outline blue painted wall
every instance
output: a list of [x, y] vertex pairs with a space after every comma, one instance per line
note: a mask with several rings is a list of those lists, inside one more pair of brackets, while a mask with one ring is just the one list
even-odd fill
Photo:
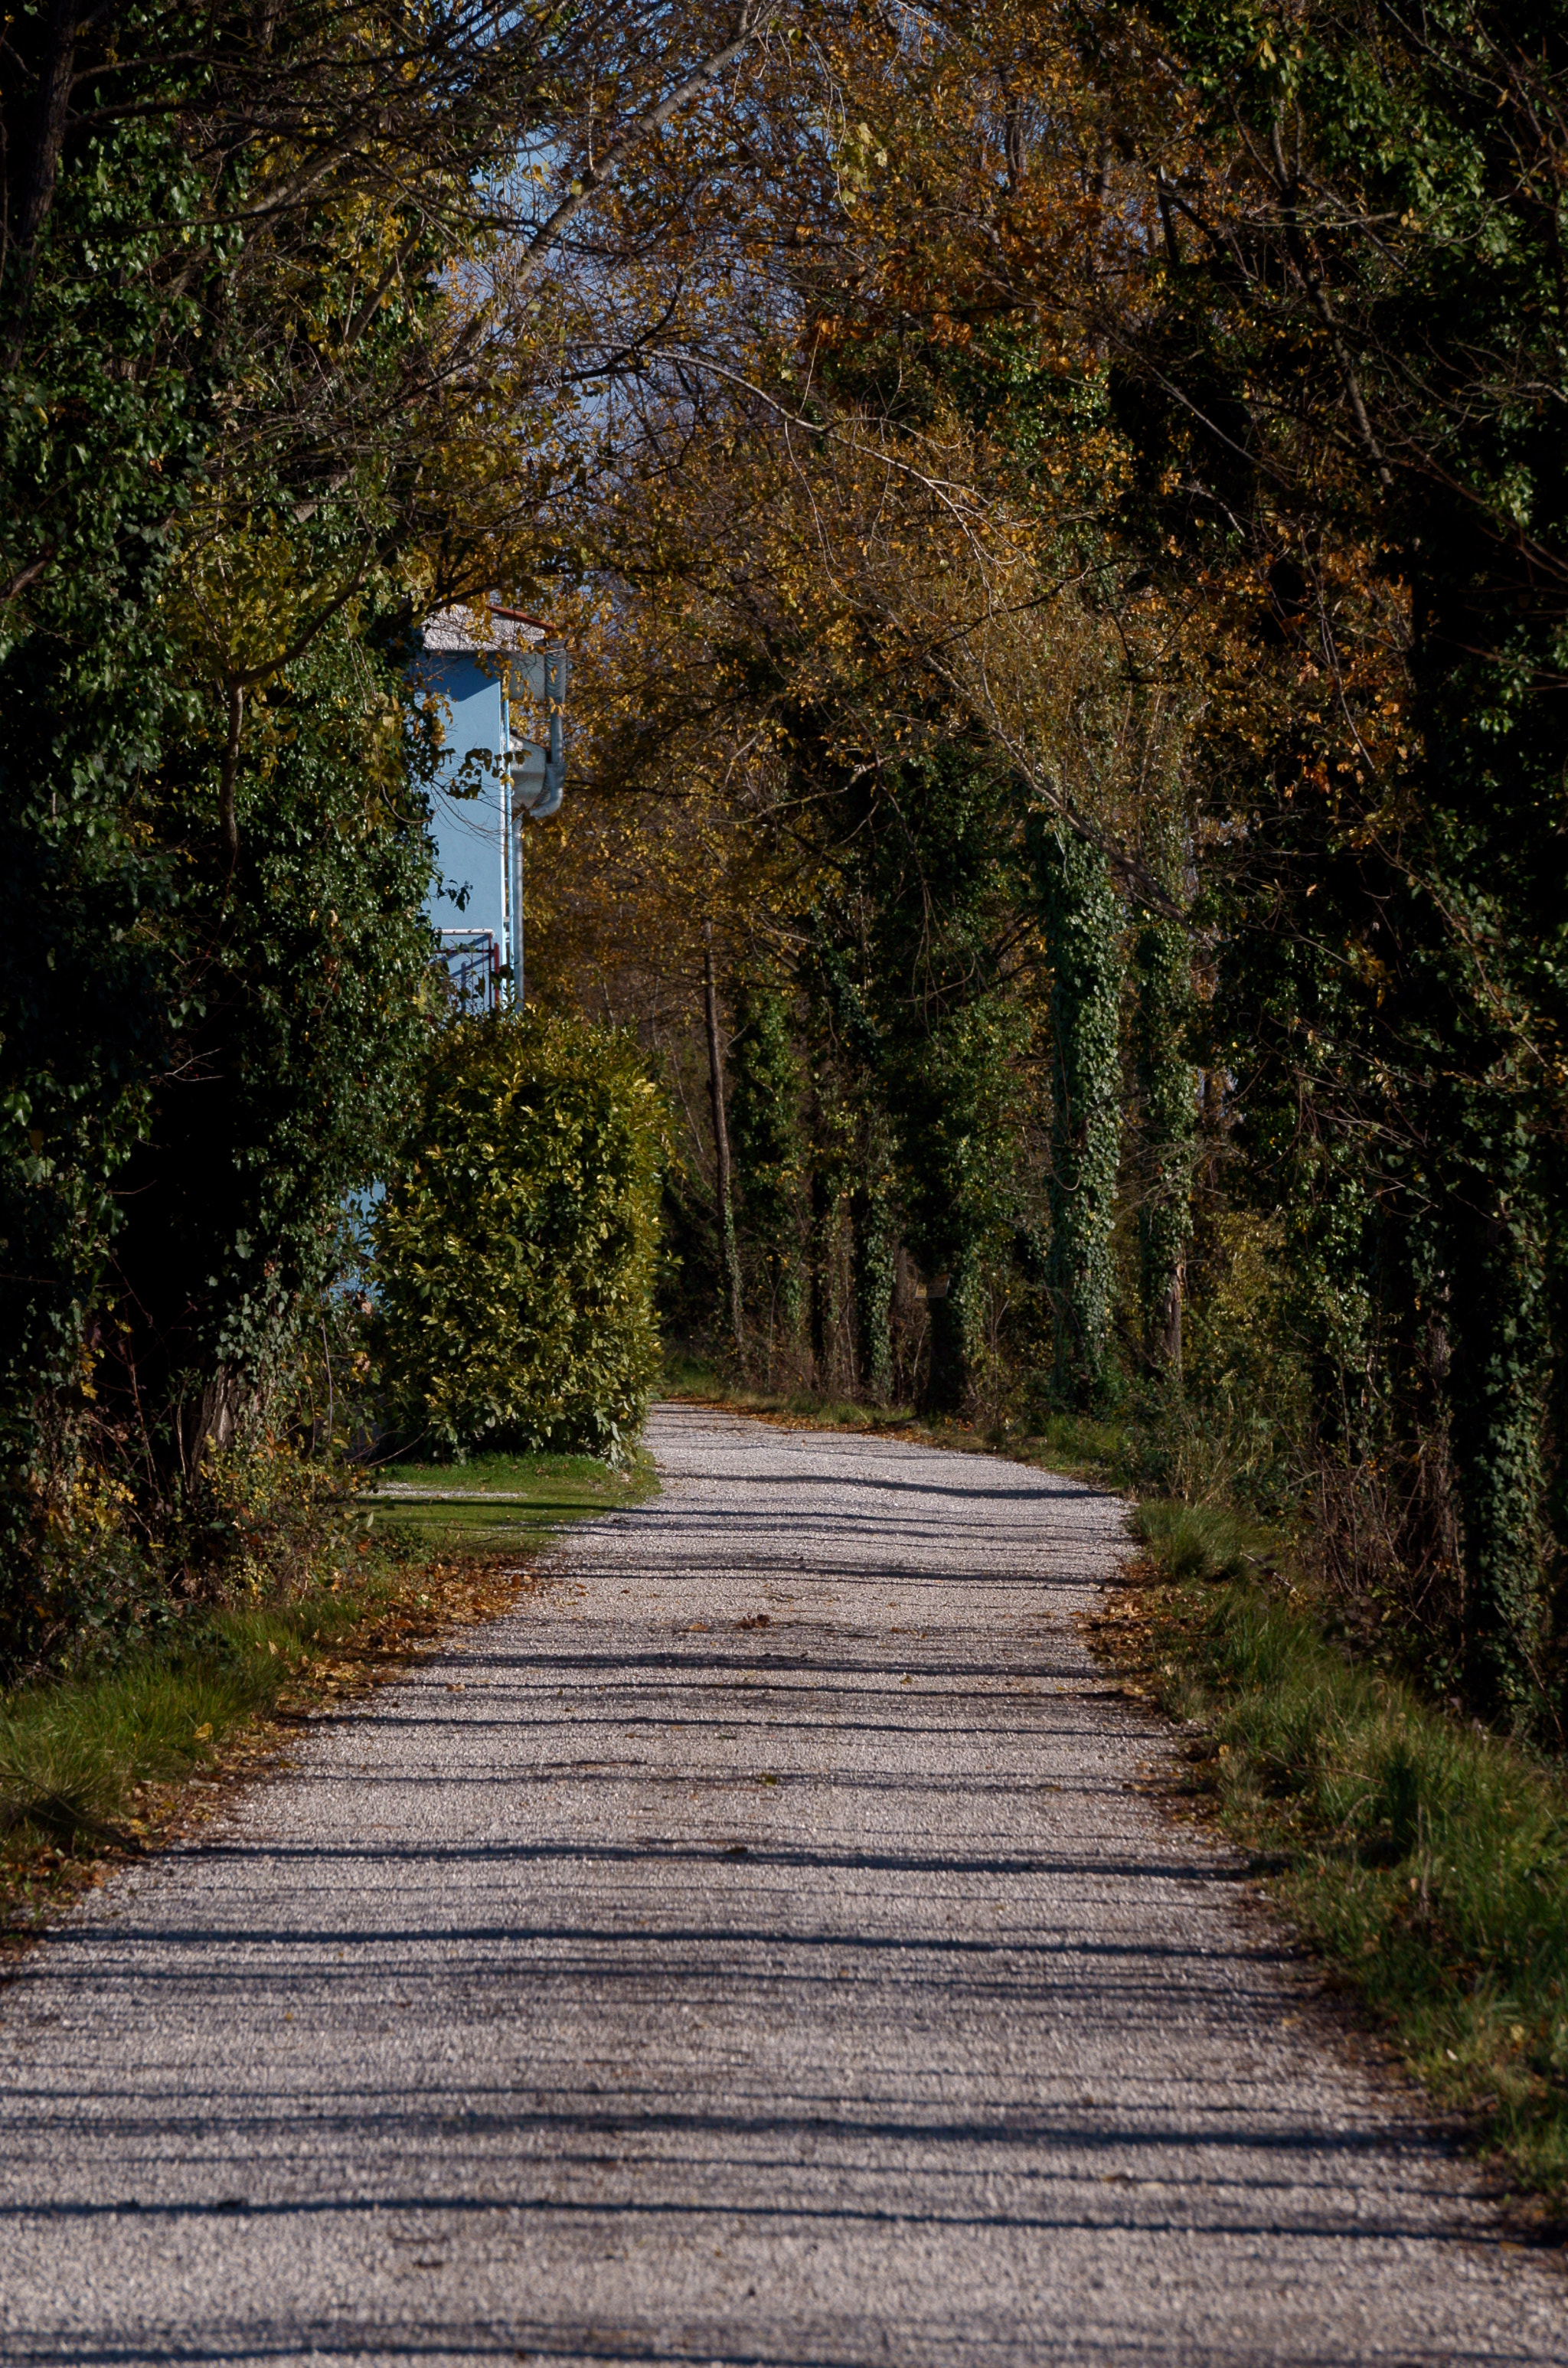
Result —
[[[454, 781], [471, 752], [478, 751], [485, 763], [471, 766], [465, 786], [479, 782], [478, 796], [458, 797], [438, 787], [435, 798], [434, 829], [442, 883], [430, 901], [430, 917], [439, 928], [467, 931], [488, 930], [506, 961], [507, 928], [506, 865], [507, 803], [506, 782], [496, 764], [508, 745], [506, 716], [501, 683], [471, 655], [426, 651], [418, 665], [419, 684], [445, 700], [443, 780]], [[469, 893], [460, 907], [458, 897], [466, 887]]]

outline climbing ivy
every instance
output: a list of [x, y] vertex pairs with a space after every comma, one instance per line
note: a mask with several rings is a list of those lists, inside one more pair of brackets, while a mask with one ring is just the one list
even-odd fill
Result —
[[1140, 1293], [1146, 1354], [1154, 1367], [1179, 1381], [1182, 1363], [1182, 1306], [1185, 1257], [1192, 1224], [1190, 1191], [1196, 1132], [1196, 1077], [1187, 1045], [1191, 1009], [1191, 947], [1186, 928], [1176, 920], [1149, 916], [1137, 932], [1134, 958], [1136, 990], [1134, 1041], [1140, 1139], [1139, 1208]]
[[896, 1274], [899, 1214], [891, 1125], [880, 1105], [868, 1099], [861, 1121], [857, 1176], [851, 1198], [852, 1268], [859, 1386], [874, 1404], [886, 1404], [894, 1386], [891, 1322]]
[[733, 1000], [735, 1032], [729, 1053], [730, 1092], [729, 1123], [751, 1326], [762, 1342], [769, 1371], [778, 1351], [787, 1351], [798, 1343], [802, 1306], [801, 1247], [803, 1154], [801, 1128], [801, 1068], [792, 1040], [790, 1000], [779, 989], [758, 979], [742, 979]]

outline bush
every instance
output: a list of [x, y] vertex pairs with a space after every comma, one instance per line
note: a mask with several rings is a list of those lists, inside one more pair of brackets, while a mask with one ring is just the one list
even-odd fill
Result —
[[375, 1366], [385, 1417], [403, 1440], [460, 1460], [482, 1447], [615, 1452], [643, 1415], [659, 1356], [652, 1302], [665, 1135], [662, 1106], [630, 1040], [575, 1019], [512, 1013], [453, 1021], [432, 1037], [407, 1154], [374, 1216]]

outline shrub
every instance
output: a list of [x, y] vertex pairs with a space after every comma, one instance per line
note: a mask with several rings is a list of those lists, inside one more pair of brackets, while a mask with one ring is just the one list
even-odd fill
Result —
[[662, 1105], [629, 1039], [574, 1019], [508, 1013], [450, 1022], [432, 1036], [406, 1155], [373, 1219], [374, 1359], [385, 1417], [402, 1439], [459, 1459], [483, 1447], [612, 1452], [641, 1422], [658, 1360], [652, 1300], [665, 1138]]

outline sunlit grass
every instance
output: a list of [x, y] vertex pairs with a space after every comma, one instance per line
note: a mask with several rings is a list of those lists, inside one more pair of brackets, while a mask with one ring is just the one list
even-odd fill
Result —
[[361, 1679], [364, 1646], [375, 1662], [400, 1666], [398, 1634], [411, 1626], [433, 1633], [445, 1618], [489, 1615], [440, 1609], [469, 1583], [461, 1574], [530, 1567], [573, 1520], [639, 1499], [657, 1485], [650, 1458], [641, 1454], [620, 1473], [590, 1457], [488, 1455], [460, 1466], [400, 1463], [375, 1476], [407, 1492], [397, 1498], [360, 1497], [358, 1544], [338, 1578], [277, 1603], [193, 1611], [178, 1623], [173, 1642], [132, 1652], [121, 1664], [73, 1679], [40, 1681], [0, 1698], [0, 1893], [26, 1926], [52, 1884], [82, 1862], [138, 1843], [152, 1793], [210, 1773], [247, 1727], [276, 1714], [288, 1695]]
[[640, 1450], [620, 1470], [590, 1456], [480, 1454], [459, 1464], [401, 1461], [375, 1471], [370, 1508], [378, 1527], [420, 1551], [514, 1553], [526, 1559], [543, 1552], [563, 1522], [639, 1501], [657, 1486], [651, 1457]]
[[138, 1786], [186, 1778], [211, 1761], [240, 1725], [272, 1709], [304, 1661], [329, 1655], [385, 1606], [396, 1582], [380, 1572], [336, 1589], [322, 1588], [277, 1609], [219, 1610], [200, 1616], [176, 1645], [136, 1655], [125, 1664], [93, 1676], [26, 1687], [0, 1700], [0, 1831], [12, 1859], [44, 1839], [68, 1851], [124, 1836]]
[[1568, 1790], [1561, 1770], [1423, 1700], [1411, 1686], [1355, 1658], [1329, 1631], [1312, 1594], [1248, 1575], [1267, 1561], [1267, 1533], [1221, 1512], [1154, 1503], [1141, 1507], [1134, 1524], [1154, 1557], [1179, 1583], [1130, 1591], [1122, 1605], [1123, 1643], [1148, 1669], [1164, 1707], [1204, 1729], [1193, 1751], [1193, 1783], [1236, 1840], [1270, 1857], [1279, 1902], [1299, 1930], [1386, 2024], [1411, 2069], [1444, 2101], [1469, 2111], [1521, 2185], [1561, 2202], [1568, 2193]]

